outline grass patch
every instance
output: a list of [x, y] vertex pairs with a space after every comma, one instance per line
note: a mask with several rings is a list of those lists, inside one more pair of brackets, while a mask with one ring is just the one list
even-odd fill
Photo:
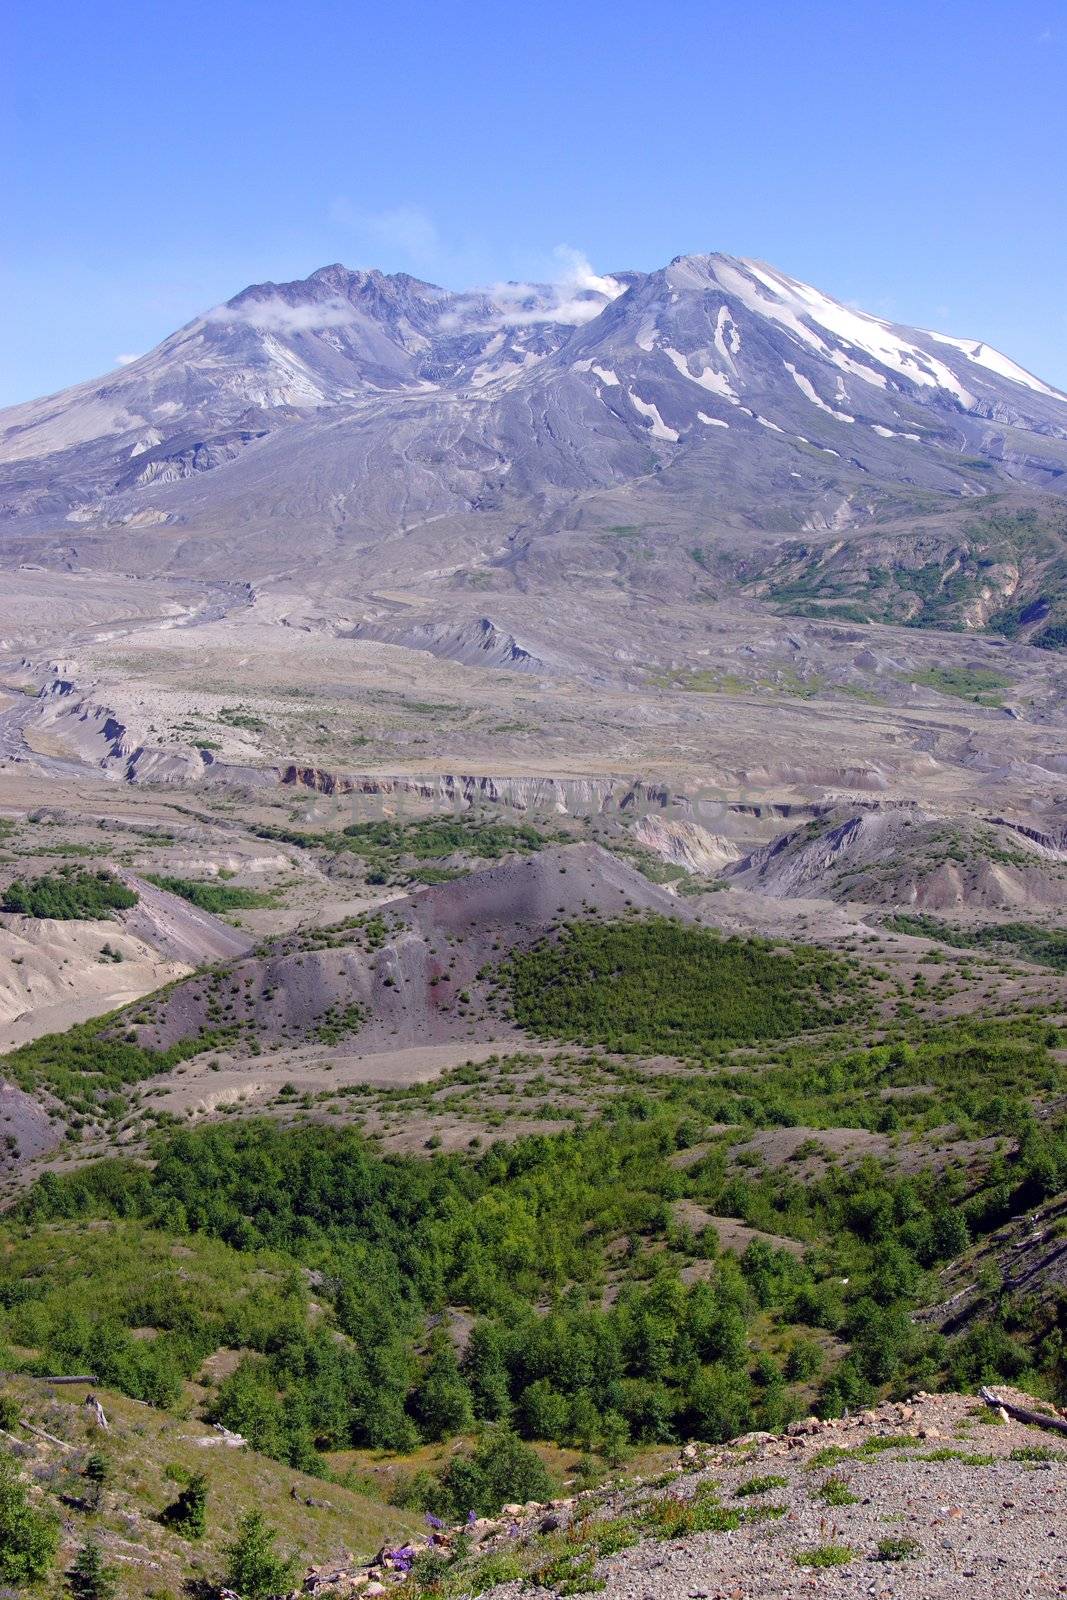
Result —
[[220, 1048], [234, 1038], [235, 1028], [213, 1029], [159, 1051], [151, 1051], [116, 1031], [130, 1019], [125, 1011], [117, 1011], [75, 1026], [64, 1033], [46, 1035], [22, 1045], [0, 1060], [3, 1076], [29, 1092], [43, 1087], [76, 1112], [87, 1114], [116, 1113], [124, 1107], [120, 1091], [172, 1067], [208, 1049]]
[[970, 701], [987, 707], [998, 707], [1002, 702], [1001, 691], [1012, 687], [1012, 680], [1002, 674], [991, 669], [952, 667], [932, 667], [916, 673], [903, 675], [906, 681], [932, 689], [941, 694]]
[[954, 1461], [964, 1465], [975, 1467], [992, 1465], [996, 1458], [991, 1454], [966, 1452], [950, 1447], [943, 1447], [933, 1451], [908, 1457], [909, 1460], [932, 1462]]
[[827, 1568], [845, 1565], [854, 1559], [855, 1551], [849, 1546], [827, 1543], [794, 1555], [794, 1561], [797, 1566], [805, 1568]]
[[921, 1554], [921, 1547], [916, 1539], [907, 1536], [885, 1537], [876, 1545], [876, 1559], [883, 1562], [894, 1562], [913, 1558]]
[[816, 1490], [816, 1497], [826, 1505], [832, 1507], [845, 1507], [859, 1503], [860, 1498], [851, 1489], [846, 1479], [840, 1476], [831, 1476]]
[[744, 1497], [763, 1494], [777, 1488], [786, 1487], [789, 1479], [780, 1475], [765, 1475], [751, 1478], [739, 1485], [735, 1491], [736, 1497]]

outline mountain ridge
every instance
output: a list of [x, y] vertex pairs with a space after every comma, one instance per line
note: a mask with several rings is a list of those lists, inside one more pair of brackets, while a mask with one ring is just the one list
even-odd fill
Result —
[[330, 264], [300, 280], [252, 284], [114, 374], [0, 413], [0, 558], [158, 569], [173, 563], [255, 578], [272, 571], [300, 525], [306, 561], [377, 566], [389, 542], [433, 521], [435, 558], [421, 573], [496, 563], [505, 547], [563, 532], [588, 544], [617, 523], [657, 524], [666, 542], [848, 531], [906, 510], [926, 517], [992, 494], [1062, 495], [1067, 486], [1067, 397], [983, 342], [906, 327], [858, 312], [762, 262], [712, 253], [680, 256], [655, 272], [597, 276], [583, 265], [562, 282], [454, 292], [413, 277]]

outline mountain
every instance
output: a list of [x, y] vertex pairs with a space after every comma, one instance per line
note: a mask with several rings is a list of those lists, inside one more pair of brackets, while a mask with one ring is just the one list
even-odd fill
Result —
[[[604, 540], [651, 530], [666, 559], [666, 584], [693, 587], [693, 540], [727, 556], [722, 581], [779, 584], [798, 584], [795, 547], [781, 552], [782, 540], [838, 537], [917, 517], [951, 555], [977, 502], [1018, 505], [1055, 522], [1067, 485], [1067, 397], [981, 341], [903, 327], [852, 309], [766, 265], [716, 254], [680, 257], [658, 272], [577, 275], [573, 285], [514, 285], [458, 294], [407, 276], [329, 266], [296, 283], [254, 285], [191, 323], [114, 375], [0, 413], [0, 560], [203, 572], [254, 580], [299, 566], [362, 583], [380, 581], [514, 588], [605, 576]], [[627, 570], [610, 579], [631, 588], [641, 577]]]

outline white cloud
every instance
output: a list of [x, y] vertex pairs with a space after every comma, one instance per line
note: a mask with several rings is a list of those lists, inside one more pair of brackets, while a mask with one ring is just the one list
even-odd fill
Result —
[[604, 309], [605, 303], [614, 300], [625, 291], [625, 286], [609, 276], [597, 274], [583, 254], [569, 246], [559, 245], [553, 253], [556, 264], [547, 283], [512, 282], [495, 284], [484, 291], [498, 310], [500, 323], [511, 327], [544, 322], [559, 322], [576, 325], [592, 320]]
[[115, 362], [118, 367], [124, 367], [129, 365], [140, 359], [140, 353], [132, 354], [120, 354], [115, 357]]
[[344, 300], [334, 297], [315, 302], [292, 305], [279, 296], [270, 296], [263, 299], [246, 301], [237, 306], [227, 305], [218, 306], [207, 314], [206, 321], [245, 325], [264, 331], [287, 334], [349, 325], [357, 318], [354, 308]]

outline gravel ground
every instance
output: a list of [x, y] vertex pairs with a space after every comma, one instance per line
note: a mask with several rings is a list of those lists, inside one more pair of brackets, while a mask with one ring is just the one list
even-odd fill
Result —
[[[595, 1570], [608, 1600], [780, 1600], [814, 1594], [833, 1600], [862, 1596], [908, 1600], [1009, 1600], [1067, 1594], [1067, 1437], [1012, 1421], [986, 1426], [972, 1397], [919, 1397], [903, 1406], [892, 1405], [810, 1431], [713, 1450], [698, 1447], [701, 1470], [686, 1473], [665, 1487], [612, 1497], [597, 1508], [597, 1519], [639, 1512], [641, 1501], [668, 1494], [688, 1498], [713, 1479], [723, 1508], [784, 1506], [784, 1515], [727, 1532], [651, 1539], [600, 1560]], [[853, 1450], [867, 1439], [895, 1435], [915, 1442], [818, 1466], [812, 1460], [830, 1444]], [[811, 1569], [797, 1561], [828, 1544], [847, 1548], [851, 1555], [843, 1565]], [[819, 1493], [830, 1477], [844, 1480], [857, 1503], [829, 1507]], [[560, 1593], [528, 1583], [510, 1583], [488, 1591], [498, 1600]], [[877, 1545], [888, 1538], [914, 1540], [913, 1552], [899, 1560], [878, 1559]], [[738, 1497], [737, 1488], [750, 1479], [774, 1475], [788, 1483]], [[995, 1459], [989, 1464], [919, 1458], [947, 1450]], [[1055, 1460], [1012, 1461], [1011, 1453], [1020, 1450], [1053, 1452]]]

